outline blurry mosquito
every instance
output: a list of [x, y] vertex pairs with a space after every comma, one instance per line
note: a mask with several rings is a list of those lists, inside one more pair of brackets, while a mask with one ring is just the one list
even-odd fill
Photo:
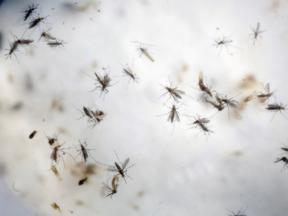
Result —
[[9, 56], [10, 58], [10, 60], [13, 53], [16, 58], [18, 62], [18, 60], [17, 57], [15, 53], [17, 50], [18, 52], [19, 43], [16, 41], [13, 42], [10, 42], [9, 46], [10, 44], [10, 49], [8, 54], [5, 54], [6, 57], [7, 55], [6, 59], [6, 61]]
[[67, 43], [62, 40], [57, 40], [54, 42], [46, 42], [48, 43], [46, 44], [52, 48], [60, 47], [64, 47], [64, 43], [65, 44]]
[[82, 185], [87, 181], [88, 177], [84, 177], [86, 178], [80, 180], [78, 183], [79, 186]]
[[[180, 119], [178, 111], [177, 111], [180, 107], [181, 106], [177, 107], [174, 105], [171, 107], [167, 107], [171, 109], [171, 111], [167, 113], [160, 115], [159, 115], [156, 117], [165, 115], [169, 114], [168, 118], [167, 119], [168, 123], [170, 121], [172, 123], [176, 122], [176, 121], [180, 122]], [[181, 107], [183, 105], [182, 103]]]
[[283, 168], [282, 166], [281, 172], [284, 168], [285, 170], [285, 167], [288, 167], [288, 159], [285, 157], [281, 157], [283, 158], [277, 158], [275, 162], [276, 163], [280, 162], [281, 161], [285, 162], [284, 163]]
[[[167, 100], [172, 97], [175, 101], [175, 102], [179, 102], [179, 99], [182, 99], [181, 95], [184, 94], [185, 94], [185, 92], [177, 89], [177, 85], [175, 88], [172, 88], [172, 84], [169, 80], [170, 84], [170, 87], [164, 86], [161, 84], [159, 84], [165, 88], [168, 91], [159, 97], [160, 98], [168, 93], [169, 94], [169, 98]], [[165, 104], [167, 101], [164, 103]]]
[[258, 21], [257, 26], [255, 29], [252, 27], [253, 34], [252, 34], [249, 35], [249, 39], [251, 35], [252, 35], [253, 39], [252, 37], [253, 42], [254, 40], [253, 45], [254, 45], [256, 41], [261, 42], [257, 39], [259, 39], [263, 38], [259, 35], [265, 31], [260, 31], [260, 24]]
[[129, 79], [128, 84], [131, 79], [135, 82], [139, 84], [138, 82], [139, 78], [135, 76], [137, 75], [135, 73], [134, 75], [132, 71], [128, 66], [125, 68], [123, 68], [123, 73], [131, 78]]
[[245, 104], [252, 100], [254, 97], [255, 91], [254, 93], [250, 95], [245, 98], [244, 97], [243, 104]]
[[146, 46], [146, 48], [141, 46], [142, 45], [148, 46], [146, 45], [148, 44], [144, 44], [136, 41], [133, 43], [138, 43], [140, 46], [138, 49], [139, 50], [141, 54], [140, 53], [140, 57], [144, 54], [147, 58], [153, 62], [154, 62], [154, 60], [148, 52], [148, 48]]
[[51, 169], [55, 175], [58, 179], [60, 181], [62, 181], [62, 178], [55, 165], [51, 165]]
[[103, 120], [106, 115], [103, 111], [97, 110], [95, 112], [91, 110], [92, 115], [93, 115], [95, 120], [95, 124], [99, 123]]
[[109, 193], [106, 197], [110, 196], [111, 199], [113, 195], [117, 193], [117, 189], [119, 185], [119, 184], [116, 183], [116, 181], [119, 182], [119, 179], [117, 175], [115, 175], [112, 180], [111, 183], [111, 187], [109, 187], [108, 182], [109, 178], [107, 181], [107, 183], [106, 185], [103, 181], [102, 183], [103, 185], [103, 189], [107, 191]]
[[209, 103], [215, 108], [219, 111], [221, 111], [225, 108], [224, 104], [220, 98], [219, 97], [218, 93], [215, 94], [215, 98], [217, 102], [217, 103], [214, 101], [207, 99], [206, 100], [207, 103]]
[[28, 30], [29, 29], [33, 28], [39, 25], [40, 23], [41, 22], [49, 16], [43, 17], [39, 17], [39, 16], [38, 14], [38, 18], [33, 19], [29, 24]]
[[190, 124], [187, 125], [194, 125], [192, 124], [196, 125], [195, 128], [197, 128], [197, 126], [202, 130], [196, 135], [197, 137], [200, 132], [201, 134], [201, 131], [203, 131], [205, 136], [207, 132], [208, 135], [210, 135], [210, 133], [214, 133], [214, 132], [210, 130], [207, 126], [207, 124], [211, 121], [207, 118], [200, 118], [200, 115], [197, 120], [194, 116], [195, 121]]
[[283, 115], [286, 120], [287, 120], [286, 116], [280, 111], [283, 111], [281, 110], [286, 111], [286, 107], [287, 105], [284, 106], [281, 102], [281, 104], [276, 103], [272, 104], [267, 104], [269, 105], [265, 108], [269, 111], [275, 112], [275, 113], [272, 118], [270, 122], [272, 121], [275, 116], [277, 112], [279, 112]]
[[261, 102], [265, 102], [267, 100], [272, 96], [275, 91], [271, 92], [270, 91], [270, 85], [269, 83], [264, 86], [263, 83], [262, 83], [264, 91], [266, 92], [264, 93], [258, 94], [257, 96]]
[[232, 42], [233, 42], [230, 38], [229, 40], [230, 36], [226, 37], [222, 36], [224, 37], [221, 39], [220, 38], [214, 39], [215, 43], [215, 44], [212, 45], [215, 46], [217, 48], [219, 45], [221, 49], [220, 50], [218, 55], [219, 55], [223, 47], [225, 47], [229, 55], [231, 55], [228, 50], [228, 45], [229, 47]]
[[39, 40], [43, 37], [45, 41], [54, 40], [56, 40], [56, 38], [52, 36], [50, 36], [52, 35], [47, 32], [52, 28], [49, 29], [46, 31], [43, 30], [38, 41], [41, 41]]
[[62, 212], [59, 206], [58, 206], [55, 202], [51, 204], [52, 208], [54, 208], [54, 209], [59, 211], [61, 214]]
[[231, 211], [227, 210], [228, 211], [232, 213], [233, 215], [228, 214], [230, 215], [228, 216], [246, 216], [244, 213], [247, 209], [245, 211], [241, 212], [241, 208], [238, 212], [239, 213], [235, 213]]
[[238, 102], [235, 100], [232, 99], [235, 97], [233, 97], [229, 99], [228, 99], [226, 95], [225, 98], [220, 98], [221, 101], [226, 104], [226, 105], [228, 109], [228, 116], [230, 120], [229, 109], [229, 108], [233, 109], [233, 111], [237, 114], [240, 119], [242, 119], [242, 118], [238, 113], [236, 110], [239, 106], [239, 102]]
[[33, 14], [38, 7], [40, 5], [36, 4], [37, 5], [31, 4], [33, 5], [29, 6], [29, 9], [24, 11], [25, 15], [24, 17], [24, 21], [26, 21], [30, 16], [31, 18]]
[[29, 135], [29, 139], [31, 139], [36, 135], [37, 131], [35, 130]]
[[[212, 99], [213, 96], [211, 90], [204, 84], [203, 79], [203, 73], [204, 72], [200, 71], [199, 76], [199, 81], [198, 83], [200, 90], [204, 92], [204, 94], [208, 94]], [[202, 96], [198, 99], [199, 101]]]
[[[133, 167], [136, 164], [134, 164], [127, 168], [126, 167], [129, 161], [129, 158], [127, 158], [123, 163], [121, 168], [120, 165], [116, 162], [115, 161], [115, 166], [109, 166], [107, 169], [107, 171], [118, 172], [117, 176], [118, 175], [121, 175], [123, 178], [125, 182], [126, 183], [127, 183], [125, 177], [126, 176], [127, 176], [132, 179], [126, 172], [127, 172], [129, 168]], [[120, 161], [116, 153], [115, 151], [115, 153], [116, 155], [119, 161]]]

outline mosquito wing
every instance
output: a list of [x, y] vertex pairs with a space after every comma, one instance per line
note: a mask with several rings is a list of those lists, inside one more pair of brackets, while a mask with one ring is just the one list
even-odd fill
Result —
[[107, 171], [118, 172], [118, 169], [114, 166], [109, 166], [107, 169]]
[[129, 161], [129, 158], [128, 158], [123, 162], [122, 166], [122, 170], [124, 170]]
[[168, 121], [169, 123], [170, 119], [172, 124], [174, 119], [174, 115], [173, 111], [171, 111], [168, 117], [167, 121]]
[[231, 106], [233, 108], [238, 108], [239, 104], [238, 102], [234, 100], [230, 100], [229, 102], [229, 106]]

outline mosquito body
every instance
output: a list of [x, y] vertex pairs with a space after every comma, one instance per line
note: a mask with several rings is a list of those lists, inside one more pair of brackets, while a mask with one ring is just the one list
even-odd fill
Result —
[[54, 42], [48, 42], [47, 45], [48, 45], [52, 48], [61, 47], [62, 46], [63, 48], [65, 43], [62, 39], [62, 41], [57, 41], [57, 40]]
[[[233, 109], [233, 111], [237, 114], [240, 119], [242, 119], [241, 117], [236, 110], [239, 106], [239, 102], [238, 102], [235, 100], [233, 100], [233, 97], [229, 99], [228, 99], [226, 95], [225, 98], [220, 98], [220, 99], [228, 108], [229, 109], [229, 108]], [[229, 114], [229, 110], [228, 111], [228, 116], [230, 120]]]
[[64, 166], [64, 169], [65, 167], [66, 169], [64, 160], [60, 153], [64, 154], [63, 155], [67, 154], [71, 156], [74, 161], [76, 162], [73, 156], [63, 150], [66, 148], [60, 148], [66, 143], [64, 143], [61, 145], [55, 146], [52, 151], [50, 158], [52, 161], [52, 165], [54, 161], [56, 165], [59, 163], [60, 159], [60, 157], [62, 158]]
[[93, 91], [99, 88], [100, 90], [101, 88], [101, 92], [100, 97], [104, 91], [105, 94], [109, 92], [110, 91], [106, 88], [113, 86], [110, 83], [112, 80], [107, 73], [102, 77], [100, 77], [96, 72], [94, 73], [96, 77], [96, 82], [95, 84], [96, 86], [94, 90], [91, 91]]
[[[162, 114], [164, 115], [169, 114], [167, 121], [173, 123], [177, 121], [180, 122], [179, 113], [178, 114], [177, 109], [180, 107], [176, 108], [176, 107], [174, 104], [171, 108], [171, 111], [168, 113]], [[163, 115], [158, 115], [161, 116]]]
[[33, 14], [38, 7], [39, 5], [38, 4], [36, 5], [32, 4], [31, 7], [29, 5], [29, 9], [24, 12], [25, 13], [24, 20], [25, 22], [30, 16], [31, 18]]
[[219, 45], [221, 48], [219, 52], [220, 53], [223, 47], [223, 45], [226, 49], [228, 53], [229, 54], [230, 54], [228, 50], [228, 45], [229, 47], [232, 42], [234, 42], [230, 39], [229, 38], [229, 37], [224, 37], [224, 35], [222, 39], [218, 38], [219, 39], [214, 39], [215, 43], [215, 44], [212, 45], [215, 46], [217, 48]]
[[91, 114], [92, 113], [94, 118], [97, 122], [94, 123], [99, 123], [103, 120], [106, 115], [103, 111], [97, 110], [95, 112], [91, 110]]
[[86, 178], [80, 180], [78, 183], [79, 186], [82, 185], [87, 181], [88, 177], [84, 177]]
[[51, 169], [55, 175], [58, 179], [60, 181], [62, 181], [62, 178], [55, 165], [51, 165]]
[[117, 189], [119, 185], [119, 184], [116, 183], [116, 180], [118, 183], [119, 179], [117, 175], [113, 177], [111, 184], [112, 188], [110, 186], [109, 188], [108, 181], [106, 185], [103, 181], [102, 185], [103, 183], [103, 189], [107, 191], [110, 194], [106, 195], [106, 197], [110, 196], [111, 199], [113, 195], [117, 193]]
[[286, 120], [287, 120], [286, 116], [280, 111], [286, 111], [286, 105], [285, 107], [282, 103], [280, 104], [276, 103], [274, 104], [268, 104], [266, 108], [266, 110], [270, 111], [275, 112], [275, 113], [271, 120], [272, 121], [275, 116], [277, 112], [279, 112], [283, 115]]
[[254, 94], [252, 94], [248, 96], [243, 100], [244, 105], [245, 104], [252, 100], [254, 96]]
[[[132, 70], [128, 67], [123, 69], [123, 73], [131, 78], [133, 81], [138, 83], [138, 81], [136, 81], [140, 78], [136, 77], [136, 74], [133, 74]], [[130, 82], [130, 79], [129, 80]]]
[[263, 84], [263, 88], [265, 91], [265, 93], [258, 94], [257, 96], [261, 102], [265, 102], [267, 100], [273, 95], [274, 91], [272, 92], [270, 92], [270, 87], [269, 82], [268, 85], [267, 83], [265, 87]]
[[29, 139], [31, 139], [36, 135], [37, 131], [35, 130], [29, 135]]
[[122, 167], [116, 162], [115, 161], [115, 166], [109, 166], [107, 169], [107, 171], [118, 172], [117, 176], [118, 175], [121, 175], [127, 184], [125, 177], [125, 176], [129, 176], [126, 173], [128, 170], [130, 168], [135, 165], [135, 164], [127, 168], [126, 167], [129, 161], [129, 158], [128, 158], [123, 162]]
[[17, 57], [15, 53], [18, 49], [19, 45], [20, 44], [16, 41], [15, 41], [11, 43], [10, 44], [10, 48], [9, 53], [4, 56], [7, 56], [6, 59], [9, 57], [10, 57], [10, 60], [13, 53], [17, 59]]
[[196, 136], [202, 131], [204, 132], [204, 135], [206, 135], [206, 132], [209, 136], [211, 131], [212, 134], [214, 132], [210, 130], [207, 126], [207, 124], [211, 121], [207, 118], [200, 118], [199, 116], [197, 120], [194, 116], [195, 121], [188, 125], [194, 125], [192, 124], [196, 125], [195, 128], [198, 126], [201, 130]]
[[42, 22], [45, 18], [49, 17], [47, 16], [45, 17], [39, 17], [35, 19], [32, 20], [29, 24], [28, 30], [29, 29], [33, 28], [39, 25], [41, 21]]
[[38, 41], [41, 41], [39, 40], [43, 37], [46, 41], [52, 40], [56, 40], [56, 38], [51, 36], [49, 33], [46, 33], [51, 29], [46, 30], [48, 31], [44, 31], [42, 32]]
[[181, 95], [185, 94], [185, 92], [177, 89], [177, 85], [175, 88], [172, 88], [172, 84], [170, 81], [170, 87], [164, 86], [160, 84], [162, 86], [168, 91], [159, 97], [161, 97], [167, 94], [168, 93], [170, 97], [169, 98], [173, 97], [172, 98], [176, 101], [174, 102], [179, 102], [179, 99], [182, 99]]
[[24, 39], [21, 39], [17, 40], [17, 43], [22, 46], [26, 46], [32, 44], [30, 43], [34, 42], [34, 40]]
[[45, 135], [48, 140], [49, 145], [53, 147], [59, 146], [58, 139], [58, 134], [54, 134], [54, 136], [52, 138], [46, 135], [44, 131], [44, 133]]
[[222, 104], [224, 103], [218, 104], [211, 100], [207, 99], [206, 98], [206, 102], [209, 103], [215, 108], [219, 111], [221, 111], [226, 107]]
[[257, 26], [254, 30], [254, 28], [252, 28], [253, 34], [250, 34], [250, 37], [252, 35], [253, 36], [252, 40], [254, 41], [253, 44], [254, 45], [256, 41], [260, 41], [258, 39], [259, 37], [260, 39], [263, 38], [259, 35], [265, 31], [260, 31], [260, 24], [258, 21]]

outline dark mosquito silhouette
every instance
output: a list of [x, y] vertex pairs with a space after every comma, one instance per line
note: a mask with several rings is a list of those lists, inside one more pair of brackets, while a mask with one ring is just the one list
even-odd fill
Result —
[[269, 104], [267, 105], [266, 110], [270, 111], [275, 112], [275, 113], [270, 121], [271, 122], [275, 116], [277, 112], [279, 112], [283, 115], [286, 120], [287, 120], [286, 116], [280, 111], [286, 111], [286, 106], [288, 105], [284, 105], [281, 103], [282, 104], [275, 103], [273, 104]]
[[254, 33], [249, 35], [249, 39], [251, 35], [252, 35], [253, 45], [254, 45], [256, 41], [260, 42], [260, 39], [263, 37], [259, 35], [264, 32], [266, 31], [264, 30], [265, 31], [260, 31], [260, 24], [258, 21], [257, 26], [258, 27], [254, 28], [252, 27], [251, 29], [253, 32]]
[[[170, 84], [170, 87], [164, 86], [161, 84], [159, 84], [165, 88], [168, 91], [159, 97], [160, 98], [168, 93], [169, 94], [169, 98], [167, 100], [171, 98], [171, 97], [176, 101], [174, 102], [179, 102], [179, 99], [182, 99], [181, 95], [184, 94], [185, 94], [185, 92], [177, 89], [177, 85], [175, 88], [172, 88], [172, 84], [169, 80]], [[167, 101], [164, 103], [165, 104]]]
[[10, 58], [10, 60], [13, 53], [16, 58], [18, 62], [18, 60], [17, 57], [15, 53], [17, 50], [18, 52], [19, 44], [17, 41], [12, 41], [14, 42], [10, 42], [9, 46], [10, 44], [10, 49], [8, 54], [5, 54], [6, 57], [7, 55], [6, 59], [6, 61], [9, 56]]
[[88, 177], [84, 177], [86, 178], [80, 180], [78, 183], [79, 186], [82, 185], [87, 181]]
[[210, 121], [210, 119], [206, 118], [200, 118], [200, 117], [199, 115], [197, 120], [194, 116], [195, 121], [190, 124], [187, 125], [195, 125], [195, 128], [199, 127], [201, 131], [196, 135], [196, 136], [203, 131], [205, 136], [206, 134], [210, 135], [210, 133], [214, 133], [214, 131], [211, 131], [207, 126], [207, 125]]
[[[121, 175], [123, 178], [125, 182], [126, 183], [127, 183], [125, 177], [126, 176], [130, 177], [131, 178], [126, 172], [127, 172], [129, 168], [133, 167], [136, 164], [134, 164], [127, 168], [126, 167], [129, 161], [129, 158], [128, 158], [123, 162], [122, 167], [116, 162], [115, 161], [115, 166], [109, 166], [107, 169], [107, 171], [118, 172], [117, 176], [118, 175]], [[115, 151], [115, 153], [119, 161], [119, 159], [117, 155]]]
[[222, 101], [220, 100], [218, 99], [220, 99], [217, 93], [216, 93], [215, 97], [217, 102], [211, 100], [206, 98], [206, 102], [209, 103], [215, 108], [219, 111], [222, 111], [225, 107]]
[[270, 92], [270, 85], [269, 83], [264, 86], [263, 83], [262, 83], [264, 91], [265, 91], [265, 93], [261, 93], [257, 95], [258, 99], [262, 102], [264, 102], [270, 98], [276, 90], [272, 92]]
[[35, 27], [39, 25], [42, 21], [48, 17], [49, 16], [43, 17], [39, 17], [39, 16], [38, 14], [38, 18], [33, 19], [29, 24], [28, 30], [29, 29], [30, 29]]
[[[61, 145], [55, 146], [53, 149], [50, 157], [52, 161], [52, 166], [54, 161], [56, 165], [58, 165], [60, 161], [60, 158], [62, 158], [63, 163], [65, 170], [66, 168], [65, 163], [63, 157], [61, 156], [66, 154], [67, 154], [72, 157], [72, 158], [75, 162], [76, 164], [76, 162], [73, 156], [65, 151], [64, 150], [69, 148], [60, 148], [66, 143], [64, 143]], [[62, 155], [61, 154], [59, 153], [62, 153]]]
[[67, 43], [62, 40], [57, 40], [53, 42], [47, 42], [47, 45], [51, 47], [52, 48], [60, 47], [64, 47], [64, 43], [65, 44]]
[[111, 199], [113, 195], [117, 193], [117, 189], [119, 185], [119, 184], [116, 183], [116, 180], [118, 183], [119, 179], [117, 175], [115, 176], [114, 176], [111, 183], [111, 187], [109, 187], [108, 182], [109, 178], [107, 181], [107, 183], [106, 185], [103, 181], [102, 183], [103, 185], [103, 189], [107, 191], [110, 194], [106, 195], [106, 197], [110, 196]]
[[29, 135], [29, 139], [31, 139], [36, 135], [37, 131], [35, 130]]
[[281, 161], [285, 162], [284, 163], [283, 168], [282, 166], [281, 172], [284, 168], [285, 170], [285, 167], [288, 167], [288, 159], [285, 157], [281, 157], [283, 158], [277, 158], [275, 162], [276, 163], [280, 162]]
[[135, 76], [137, 75], [135, 73], [134, 75], [132, 71], [128, 66], [125, 68], [123, 68], [123, 73], [128, 76], [130, 77], [129, 82], [132, 78], [133, 81], [139, 84], [138, 82], [139, 78]]
[[29, 5], [29, 9], [24, 11], [25, 15], [24, 17], [24, 21], [25, 21], [29, 18], [32, 17], [33, 14], [37, 8], [38, 8], [39, 4], [34, 5], [33, 3], [30, 7]]
[[58, 139], [59, 132], [58, 134], [54, 134], [54, 136], [52, 137], [47, 136], [45, 133], [44, 131], [44, 133], [48, 141], [49, 145], [53, 147], [58, 146], [59, 146]]

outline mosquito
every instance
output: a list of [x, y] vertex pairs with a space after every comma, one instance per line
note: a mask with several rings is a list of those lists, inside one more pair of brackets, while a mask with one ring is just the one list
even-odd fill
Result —
[[241, 208], [238, 212], [238, 213], [235, 214], [234, 212], [227, 210], [233, 214], [234, 215], [228, 215], [231, 216], [246, 216], [244, 213], [247, 209], [245, 211], [241, 212]]
[[87, 181], [88, 177], [84, 177], [86, 178], [80, 180], [78, 183], [79, 186], [82, 185]]
[[103, 120], [106, 115], [103, 111], [97, 110], [95, 112], [91, 110], [92, 115], [93, 113], [94, 119], [98, 122], [94, 122], [96, 123], [94, 124], [99, 123]]
[[245, 104], [252, 100], [254, 96], [255, 91], [254, 93], [246, 97], [243, 101], [244, 105]]
[[276, 163], [280, 162], [281, 161], [285, 162], [284, 163], [283, 167], [281, 171], [284, 169], [286, 168], [284, 167], [288, 167], [288, 159], [285, 157], [281, 157], [283, 158], [277, 158], [275, 162]]
[[265, 102], [267, 100], [273, 95], [274, 91], [272, 92], [270, 92], [270, 85], [268, 82], [265, 87], [263, 84], [264, 83], [262, 83], [264, 91], [266, 92], [264, 93], [258, 94], [257, 96], [261, 102]]
[[31, 139], [36, 135], [37, 131], [35, 130], [29, 135], [29, 139]]
[[110, 196], [111, 199], [113, 195], [117, 193], [117, 189], [119, 185], [119, 184], [116, 183], [116, 180], [118, 183], [119, 179], [117, 175], [115, 175], [112, 180], [111, 184], [112, 188], [110, 186], [109, 188], [108, 182], [109, 178], [107, 181], [107, 183], [106, 185], [103, 181], [102, 183], [103, 185], [103, 189], [107, 191], [109, 193], [106, 197]]
[[[175, 101], [175, 102], [179, 102], [179, 99], [182, 99], [181, 95], [184, 94], [185, 94], [185, 92], [177, 89], [177, 85], [175, 88], [172, 88], [172, 84], [170, 81], [170, 87], [164, 86], [161, 84], [159, 84], [165, 88], [168, 91], [159, 97], [161, 97], [167, 94], [168, 92], [170, 97], [168, 99], [172, 97]], [[165, 101], [164, 105], [166, 103]]]
[[39, 42], [42, 37], [47, 41], [52, 40], [56, 40], [56, 38], [52, 36], [50, 36], [52, 35], [47, 32], [52, 28], [48, 29], [47, 31], [42, 30], [44, 31], [42, 32], [38, 41]]
[[[211, 90], [206, 86], [205, 85], [203, 81], [203, 73], [204, 72], [200, 71], [199, 76], [199, 81], [198, 83], [200, 90], [207, 94], [212, 98], [213, 96]], [[200, 96], [199, 100], [201, 98]]]
[[[123, 178], [125, 182], [126, 183], [127, 183], [125, 177], [125, 175], [131, 178], [126, 172], [127, 172], [129, 168], [133, 167], [136, 164], [134, 164], [127, 168], [126, 167], [129, 161], [129, 158], [127, 158], [123, 163], [121, 168], [117, 162], [115, 162], [115, 166], [109, 166], [107, 169], [107, 171], [118, 172], [117, 176], [118, 175], [121, 175]], [[119, 159], [117, 155], [115, 151], [115, 153], [119, 161]]]
[[250, 34], [249, 37], [252, 35], [253, 36], [252, 40], [254, 41], [253, 44], [254, 45], [256, 41], [259, 41], [258, 38], [262, 39], [260, 38], [263, 38], [259, 35], [262, 33], [266, 31], [260, 31], [260, 24], [258, 21], [257, 26], [255, 29], [252, 27], [253, 34]]
[[[91, 90], [93, 91], [99, 88], [100, 90], [101, 88], [101, 91], [100, 98], [103, 92], [105, 93], [105, 94], [109, 92], [110, 91], [106, 88], [113, 86], [113, 85], [110, 84], [110, 83], [112, 80], [106, 72], [104, 73], [106, 74], [102, 77], [100, 77], [96, 72], [94, 73], [96, 77], [96, 81], [95, 85], [96, 85], [95, 89]], [[105, 70], [105, 68], [103, 68], [104, 72]], [[116, 84], [115, 82], [114, 86], [115, 84]]]
[[270, 122], [272, 121], [275, 116], [277, 112], [279, 112], [283, 115], [286, 120], [287, 120], [286, 116], [280, 111], [283, 111], [281, 110], [286, 111], [286, 107], [287, 105], [284, 106], [281, 102], [281, 104], [275, 103], [273, 104], [267, 104], [269, 105], [265, 108], [269, 111], [271, 111], [275, 112], [275, 113], [272, 118]]
[[38, 7], [39, 5], [38, 4], [36, 5], [32, 4], [31, 7], [29, 5], [29, 9], [24, 12], [25, 13], [24, 20], [25, 21], [30, 17], [32, 16], [35, 11]]
[[214, 39], [215, 42], [216, 43], [212, 45], [217, 47], [216, 48], [219, 46], [221, 47], [220, 51], [218, 52], [220, 53], [223, 47], [223, 45], [226, 49], [229, 55], [231, 55], [228, 50], [228, 46], [230, 46], [230, 43], [234, 42], [230, 39], [228, 38], [231, 36], [226, 37], [222, 36], [224, 37], [222, 39], [218, 38], [219, 39]]
[[135, 76], [137, 75], [135, 73], [134, 75], [132, 71], [127, 65], [127, 68], [123, 68], [123, 73], [128, 76], [130, 77], [129, 82], [131, 78], [133, 81], [138, 83], [139, 84], [138, 82], [139, 78]]
[[34, 40], [24, 39], [18, 39], [17, 42], [19, 45], [23, 47], [29, 45], [33, 42], [34, 42]]
[[230, 120], [229, 112], [229, 108], [233, 109], [233, 111], [237, 114], [240, 119], [242, 119], [242, 118], [238, 113], [236, 110], [239, 106], [239, 102], [238, 102], [235, 100], [232, 99], [235, 97], [233, 97], [229, 99], [228, 99], [226, 95], [225, 98], [220, 98], [220, 100], [224, 103], [225, 103], [228, 108], [228, 116]]
[[54, 136], [52, 138], [46, 135], [44, 131], [44, 133], [45, 135], [48, 140], [49, 145], [53, 147], [55, 147], [59, 146], [58, 139], [59, 132], [58, 134], [54, 134]]
[[136, 50], [139, 50], [141, 54], [140, 53], [140, 57], [144, 54], [147, 58], [153, 62], [154, 62], [154, 60], [148, 52], [148, 48], [142, 47], [141, 46], [141, 45], [145, 45], [145, 44], [138, 42], [134, 42], [140, 44], [140, 47]]
[[[177, 111], [178, 108], [179, 110], [179, 106], [177, 109], [176, 107], [174, 104], [171, 108], [171, 111], [167, 113], [163, 114], [164, 115], [169, 114], [167, 121], [173, 123], [177, 121], [180, 122], [179, 113]], [[161, 116], [163, 115], [159, 115], [157, 116]]]
[[206, 98], [206, 102], [211, 104], [214, 108], [218, 109], [218, 111], [222, 111], [225, 107], [222, 102], [219, 104], [218, 104], [211, 100], [207, 99]]
[[60, 46], [64, 47], [64, 43], [65, 44], [67, 43], [62, 40], [57, 41], [57, 40], [54, 42], [48, 42], [47, 45], [49, 45], [51, 48], [62, 47]]
[[45, 16], [47, 17], [39, 17], [35, 19], [32, 20], [29, 24], [28, 30], [29, 29], [33, 28], [39, 25], [40, 23], [41, 22], [49, 16]]
[[16, 41], [13, 42], [8, 45], [10, 45], [10, 49], [8, 54], [5, 54], [6, 57], [7, 55], [6, 60], [9, 56], [11, 60], [12, 53], [13, 54], [14, 54], [17, 60], [18, 61], [17, 57], [15, 53], [17, 50], [18, 52], [19, 43]]
[[76, 162], [73, 156], [70, 154], [64, 151], [65, 148], [60, 148], [66, 143], [64, 143], [61, 145], [55, 146], [52, 151], [50, 158], [51, 158], [53, 164], [53, 160], [54, 161], [56, 165], [60, 162], [60, 157], [61, 157], [63, 161], [64, 167], [66, 169], [65, 163], [63, 158], [60, 153], [60, 151], [63, 155], [67, 154], [70, 155], [75, 162]]
[[195, 121], [190, 124], [187, 125], [194, 125], [192, 124], [196, 125], [195, 127], [196, 129], [198, 125], [201, 130], [196, 136], [203, 131], [205, 136], [206, 135], [206, 132], [209, 136], [211, 131], [211, 133], [215, 133], [214, 132], [210, 130], [207, 126], [207, 125], [210, 121], [210, 119], [206, 118], [200, 118], [200, 115], [197, 120], [194, 116]]

